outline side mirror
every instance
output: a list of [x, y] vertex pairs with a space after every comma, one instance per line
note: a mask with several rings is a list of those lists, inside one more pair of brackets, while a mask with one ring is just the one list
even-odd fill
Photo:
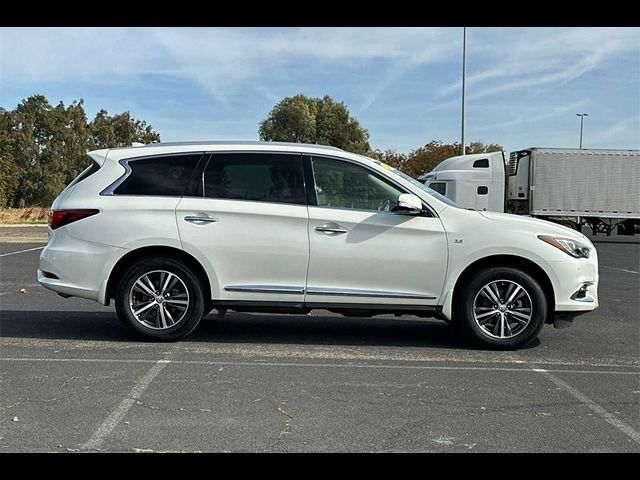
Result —
[[422, 213], [423, 206], [420, 198], [413, 194], [400, 194], [398, 198], [396, 211], [400, 213], [410, 214], [414, 214], [414, 215]]

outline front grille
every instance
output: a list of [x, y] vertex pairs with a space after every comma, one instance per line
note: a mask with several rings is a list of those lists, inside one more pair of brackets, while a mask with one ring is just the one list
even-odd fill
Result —
[[518, 159], [518, 152], [512, 152], [510, 155], [509, 159], [508, 170], [508, 175], [511, 176], [516, 175], [517, 171]]

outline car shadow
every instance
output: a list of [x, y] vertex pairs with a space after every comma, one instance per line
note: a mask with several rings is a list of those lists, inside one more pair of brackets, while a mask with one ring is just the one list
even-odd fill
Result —
[[[452, 349], [463, 349], [470, 348], [455, 333], [449, 325], [441, 321], [411, 317], [391, 318], [387, 317], [351, 318], [328, 314], [298, 315], [253, 314], [230, 312], [222, 318], [214, 311], [203, 319], [196, 330], [183, 341], [188, 342], [242, 343], [251, 344], [302, 344], [317, 345], [430, 347]], [[0, 311], [0, 337], [15, 338], [106, 341], [117, 342], [146, 342], [133, 335], [117, 318], [115, 312], [65, 311], [13, 311]]]

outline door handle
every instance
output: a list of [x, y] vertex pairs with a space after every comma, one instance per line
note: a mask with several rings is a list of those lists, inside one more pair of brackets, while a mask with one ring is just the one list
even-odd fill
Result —
[[213, 223], [219, 221], [217, 220], [219, 219], [208, 216], [195, 216], [189, 215], [184, 217], [184, 220], [188, 222], [197, 224], [200, 223]]
[[327, 225], [323, 225], [315, 227], [315, 230], [319, 232], [326, 233], [332, 233], [339, 234], [348, 233], [348, 229], [346, 229], [340, 226], [341, 225], [334, 224], [334, 226]]

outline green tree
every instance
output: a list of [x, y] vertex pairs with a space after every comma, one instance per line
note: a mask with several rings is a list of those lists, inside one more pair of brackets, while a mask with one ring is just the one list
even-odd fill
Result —
[[4, 207], [12, 204], [16, 195], [20, 181], [21, 171], [16, 164], [14, 160], [14, 138], [12, 134], [12, 127], [11, 113], [0, 107], [0, 207]]
[[352, 116], [343, 102], [338, 103], [327, 95], [322, 98], [311, 98], [300, 94], [292, 97], [286, 97], [275, 105], [265, 120], [260, 123], [259, 130], [260, 139], [264, 141], [276, 141], [317, 144], [334, 146], [350, 152], [365, 154], [370, 152], [368, 131], [361, 126], [356, 118]]
[[107, 111], [102, 108], [96, 115], [90, 126], [91, 137], [96, 149], [120, 147], [130, 145], [134, 142], [139, 142], [145, 144], [159, 142], [161, 137], [153, 128], [144, 121], [137, 120], [131, 117], [130, 112], [125, 112], [111, 116], [109, 116]]
[[43, 95], [35, 95], [22, 101], [11, 114], [11, 132], [13, 143], [13, 162], [19, 174], [19, 183], [13, 202], [14, 206], [46, 206], [62, 190], [68, 181], [80, 172], [87, 164], [85, 153], [92, 145], [88, 133], [88, 128], [82, 100], [73, 103], [66, 108], [61, 101], [56, 107], [52, 107]]
[[25, 99], [11, 112], [0, 108], [0, 206], [22, 207], [27, 206], [48, 206], [61, 190], [90, 163], [86, 152], [94, 149], [129, 145], [133, 142], [149, 143], [159, 141], [159, 134], [143, 121], [132, 119], [128, 111], [110, 117], [105, 110], [100, 110], [92, 123], [88, 124], [82, 99], [66, 106], [61, 102], [54, 107], [41, 95], [34, 95]]

